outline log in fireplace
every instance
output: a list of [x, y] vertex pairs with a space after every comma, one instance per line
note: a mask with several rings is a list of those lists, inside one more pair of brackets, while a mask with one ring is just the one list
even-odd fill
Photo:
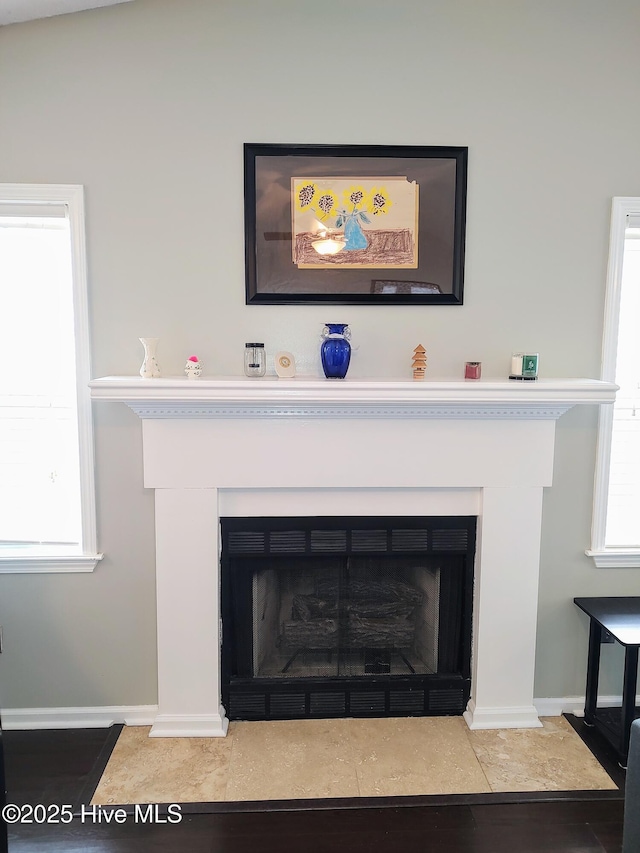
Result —
[[230, 720], [254, 720], [365, 716], [404, 716], [462, 714], [470, 696], [471, 636], [476, 517], [373, 517], [222, 518], [222, 696]]

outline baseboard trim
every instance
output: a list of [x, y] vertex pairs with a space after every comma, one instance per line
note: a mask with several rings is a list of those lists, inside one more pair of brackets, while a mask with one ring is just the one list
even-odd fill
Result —
[[221, 707], [220, 714], [204, 715], [180, 715], [158, 714], [155, 720], [149, 736], [158, 738], [165, 737], [226, 737], [229, 722]]
[[[106, 728], [118, 723], [132, 726], [153, 726], [152, 737], [207, 737], [225, 737], [228, 722], [222, 710], [219, 716], [186, 716], [158, 715], [158, 705], [140, 705], [136, 706], [114, 706], [39, 708], [4, 708], [0, 710], [3, 728], [10, 730], [94, 728]], [[560, 716], [566, 712], [581, 718], [584, 714], [585, 696], [537, 698], [533, 700], [534, 709], [483, 709], [469, 708], [465, 713], [465, 720], [474, 722], [473, 728], [503, 728], [531, 727], [532, 714], [542, 717]], [[598, 697], [598, 707], [621, 707], [621, 696], [609, 695]], [[635, 702], [640, 707], [640, 693]], [[495, 725], [485, 725], [492, 721]]]
[[[538, 712], [539, 716], [559, 716], [565, 713], [570, 713], [577, 717], [584, 717], [585, 696], [568, 697], [534, 698], [534, 704]], [[598, 707], [621, 707], [623, 698], [619, 695], [606, 695], [598, 697]], [[640, 693], [636, 698], [636, 705], [640, 705]]]
[[537, 710], [533, 705], [529, 706], [501, 708], [479, 708], [471, 699], [463, 715], [470, 730], [475, 730], [525, 728], [538, 728], [542, 726]]
[[119, 723], [134, 726], [151, 726], [157, 717], [158, 705], [141, 705], [139, 706], [110, 706], [54, 708], [5, 708], [1, 710], [3, 728], [9, 730], [54, 729], [106, 728]]

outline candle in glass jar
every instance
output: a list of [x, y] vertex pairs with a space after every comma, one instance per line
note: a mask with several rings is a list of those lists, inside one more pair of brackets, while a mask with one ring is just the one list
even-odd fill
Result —
[[258, 343], [250, 342], [245, 344], [244, 367], [244, 372], [247, 377], [261, 377], [265, 375], [266, 369], [266, 365], [264, 343]]
[[510, 376], [522, 376], [523, 370], [523, 354], [519, 353], [512, 354], [511, 363], [511, 367]]
[[475, 380], [479, 380], [481, 375], [481, 362], [465, 362], [465, 379]]
[[528, 380], [536, 380], [538, 375], [539, 353], [532, 354], [516, 353], [512, 355], [511, 364], [511, 371], [509, 375], [510, 379], [523, 381]]
[[525, 354], [523, 357], [522, 374], [524, 378], [533, 379], [537, 378], [538, 370], [539, 353], [533, 354]]

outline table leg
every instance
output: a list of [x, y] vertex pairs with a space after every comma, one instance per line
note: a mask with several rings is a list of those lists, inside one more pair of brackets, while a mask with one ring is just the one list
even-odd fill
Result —
[[590, 621], [590, 627], [587, 672], [585, 707], [585, 720], [588, 724], [593, 725], [596, 711], [598, 688], [602, 627], [592, 618]]
[[637, 676], [638, 660], [638, 646], [627, 646], [625, 650], [625, 657], [621, 725], [620, 756], [625, 765], [629, 747], [631, 725], [635, 717]]

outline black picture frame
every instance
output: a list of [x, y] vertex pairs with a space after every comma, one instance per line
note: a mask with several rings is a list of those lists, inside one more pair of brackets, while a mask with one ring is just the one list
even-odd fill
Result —
[[[246, 304], [397, 304], [462, 305], [463, 294], [468, 148], [453, 146], [299, 145], [244, 143]], [[361, 179], [381, 183], [403, 178], [418, 185], [415, 232], [417, 265], [394, 268], [364, 266], [333, 266], [322, 257], [323, 268], [299, 268], [293, 258], [295, 249], [293, 229], [294, 178], [348, 181]]]

